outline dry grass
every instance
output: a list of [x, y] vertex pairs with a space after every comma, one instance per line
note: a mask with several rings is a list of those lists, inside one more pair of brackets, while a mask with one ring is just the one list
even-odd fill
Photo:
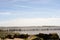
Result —
[[23, 40], [25, 39], [18, 38], [14, 38], [14, 40]]

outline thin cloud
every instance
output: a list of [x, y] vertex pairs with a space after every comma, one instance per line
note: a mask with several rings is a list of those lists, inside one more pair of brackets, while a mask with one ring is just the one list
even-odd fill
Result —
[[14, 12], [0, 12], [0, 15], [20, 15]]
[[31, 8], [33, 7], [21, 5], [13, 5], [17, 7], [27, 8]]
[[11, 13], [9, 12], [0, 12], [0, 15], [11, 15]]
[[26, 2], [30, 0], [11, 0], [11, 2], [17, 2], [21, 1], [22, 2]]
[[55, 0], [11, 0], [11, 2], [24, 2], [36, 4], [36, 3], [41, 4], [47, 4], [52, 2], [53, 1]]
[[30, 3], [37, 4], [48, 4], [52, 2], [54, 0], [31, 0]]

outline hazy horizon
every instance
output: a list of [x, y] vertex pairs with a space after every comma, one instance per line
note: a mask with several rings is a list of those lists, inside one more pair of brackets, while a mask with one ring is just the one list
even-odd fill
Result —
[[0, 24], [0, 26], [45, 26], [43, 25], [50, 26], [60, 26], [60, 18], [31, 18], [25, 19], [27, 18], [21, 19], [23, 18], [19, 19], [20, 18], [17, 19], [5, 21], [1, 21]]

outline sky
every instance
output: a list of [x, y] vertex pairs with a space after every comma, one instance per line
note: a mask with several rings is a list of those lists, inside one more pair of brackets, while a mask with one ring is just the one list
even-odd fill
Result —
[[[0, 26], [5, 26], [9, 25], [10, 26], [28, 26], [26, 25], [31, 26], [34, 25], [32, 26], [38, 25], [36, 26], [40, 25], [60, 25], [60, 0], [0, 0]], [[26, 20], [27, 20], [27, 21], [26, 22]], [[53, 22], [53, 20], [54, 20], [54, 21]], [[41, 21], [42, 21], [42, 22], [41, 23]], [[27, 22], [28, 22], [28, 23], [27, 24]], [[58, 23], [59, 24], [57, 24], [57, 23]]]

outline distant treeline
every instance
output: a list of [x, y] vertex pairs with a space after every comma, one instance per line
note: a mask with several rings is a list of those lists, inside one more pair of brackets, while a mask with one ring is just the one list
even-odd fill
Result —
[[[58, 28], [50, 29], [52, 28], [40, 29], [35, 28], [37, 29], [32, 28], [34, 29], [7, 29], [3, 31], [47, 31], [52, 30], [50, 31], [55, 30], [60, 30], [60, 28]], [[1, 31], [4, 29], [1, 30], [0, 28], [0, 32]]]

